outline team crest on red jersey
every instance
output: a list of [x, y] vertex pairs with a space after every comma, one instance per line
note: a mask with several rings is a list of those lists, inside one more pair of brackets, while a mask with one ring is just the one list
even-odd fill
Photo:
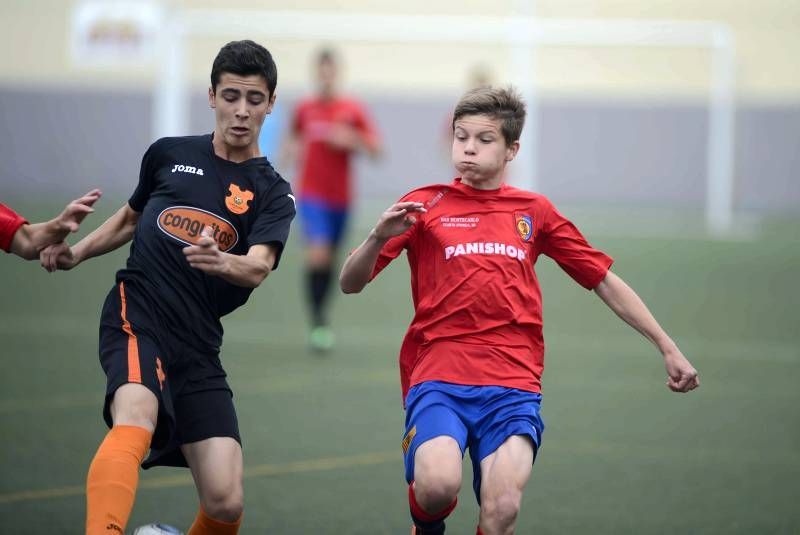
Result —
[[515, 226], [519, 236], [524, 241], [529, 241], [532, 237], [533, 230], [532, 223], [532, 219], [530, 215], [524, 214], [515, 213]]
[[250, 207], [249, 202], [254, 198], [254, 193], [246, 190], [247, 189], [240, 189], [238, 185], [231, 183], [229, 186], [228, 193], [225, 200], [227, 208], [233, 213], [239, 215], [246, 213]]

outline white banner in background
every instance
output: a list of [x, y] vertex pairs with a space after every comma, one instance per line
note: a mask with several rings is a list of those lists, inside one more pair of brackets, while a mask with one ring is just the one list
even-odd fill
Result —
[[84, 66], [132, 65], [152, 61], [155, 56], [158, 33], [164, 19], [163, 7], [153, 2], [129, 0], [112, 1], [84, 1], [76, 3], [73, 9], [71, 24], [71, 56], [74, 64]]

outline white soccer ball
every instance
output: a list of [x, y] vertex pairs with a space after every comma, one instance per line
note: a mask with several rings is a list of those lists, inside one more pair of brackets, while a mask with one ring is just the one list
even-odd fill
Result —
[[133, 535], [184, 535], [184, 533], [178, 529], [169, 525], [157, 523], [153, 523], [139, 527], [134, 530]]

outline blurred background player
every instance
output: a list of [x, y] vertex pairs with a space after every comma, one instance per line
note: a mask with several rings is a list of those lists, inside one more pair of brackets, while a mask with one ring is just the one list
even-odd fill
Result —
[[361, 151], [374, 158], [381, 153], [381, 143], [373, 122], [364, 105], [354, 98], [339, 94], [339, 59], [333, 50], [326, 48], [319, 51], [314, 62], [316, 90], [314, 95], [300, 101], [293, 112], [283, 152], [283, 159], [296, 161], [298, 178], [295, 187], [298, 193], [298, 211], [301, 219], [305, 242], [306, 288], [311, 327], [309, 342], [312, 349], [319, 351], [331, 350], [334, 342], [334, 336], [329, 326], [327, 309], [337, 250], [342, 239], [349, 214], [352, 195], [352, 157]]
[[652, 342], [662, 354], [670, 390], [686, 393], [700, 385], [696, 371], [632, 289], [610, 270], [613, 259], [589, 245], [581, 233], [542, 195], [511, 187], [502, 182], [506, 165], [516, 157], [525, 116], [525, 105], [514, 90], [485, 87], [466, 92], [454, 109], [452, 162], [459, 175], [452, 183], [417, 188], [386, 210], [364, 242], [346, 259], [339, 280], [344, 293], [358, 293], [394, 259], [407, 249], [415, 314], [401, 347], [400, 368], [406, 415], [405, 437], [402, 441], [413, 535], [445, 533], [444, 521], [454, 509], [461, 484], [463, 454], [469, 449], [474, 474], [473, 489], [480, 505], [478, 535], [513, 534], [522, 498], [545, 429], [540, 414], [544, 349], [541, 294], [534, 266], [539, 255], [548, 255], [579, 284], [593, 291], [621, 318]]
[[252, 41], [234, 41], [222, 47], [214, 61], [208, 93], [209, 106], [216, 112], [214, 134], [161, 138], [151, 145], [142, 159], [139, 183], [129, 201], [97, 229], [71, 248], [63, 244], [42, 251], [43, 264], [49, 269], [71, 269], [87, 259], [108, 253], [133, 240], [126, 268], [117, 272], [117, 283], [107, 295], [100, 322], [100, 361], [108, 380], [103, 415], [110, 429], [96, 453], [88, 472], [86, 532], [91, 535], [123, 533], [134, 503], [141, 464], [146, 468], [158, 465], [190, 467], [201, 505], [188, 535], [237, 534], [243, 511], [243, 465], [240, 434], [231, 392], [219, 355], [222, 338], [221, 317], [237, 309], [277, 266], [296, 210], [289, 185], [258, 152], [259, 130], [274, 104], [278, 70], [268, 50]]
[[77, 232], [80, 224], [86, 216], [94, 211], [92, 207], [101, 195], [100, 190], [94, 189], [80, 198], [69, 203], [59, 215], [51, 220], [45, 222], [30, 224], [24, 218], [5, 205], [0, 202], [0, 249], [18, 256], [27, 260], [38, 258], [40, 251], [48, 246], [62, 242], [71, 232]]

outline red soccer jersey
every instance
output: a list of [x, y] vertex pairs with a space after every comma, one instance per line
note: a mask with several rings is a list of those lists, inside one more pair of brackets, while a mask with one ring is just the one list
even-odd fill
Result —
[[474, 189], [457, 179], [452, 184], [422, 187], [404, 196], [403, 201], [423, 202], [427, 210], [407, 232], [388, 241], [382, 250], [373, 273], [373, 278], [406, 248], [410, 266], [412, 295], [415, 313], [402, 345], [400, 356], [401, 382], [404, 400], [410, 386], [432, 380], [469, 385], [495, 385], [535, 392], [540, 392], [544, 360], [541, 293], [533, 265], [541, 253], [550, 256], [575, 280], [588, 289], [593, 289], [604, 279], [613, 259], [591, 247], [575, 226], [560, 214], [546, 197], [506, 185], [491, 191]]
[[9, 252], [12, 240], [21, 225], [28, 223], [25, 219], [2, 203], [0, 203], [0, 248], [6, 252]]
[[349, 205], [351, 184], [350, 161], [351, 151], [343, 150], [333, 147], [325, 141], [335, 125], [347, 125], [357, 130], [370, 143], [377, 143], [377, 133], [364, 107], [355, 100], [340, 98], [332, 100], [310, 99], [300, 102], [295, 111], [292, 121], [292, 130], [299, 138], [302, 144], [300, 165], [299, 196], [324, 201], [337, 208], [344, 208]]

